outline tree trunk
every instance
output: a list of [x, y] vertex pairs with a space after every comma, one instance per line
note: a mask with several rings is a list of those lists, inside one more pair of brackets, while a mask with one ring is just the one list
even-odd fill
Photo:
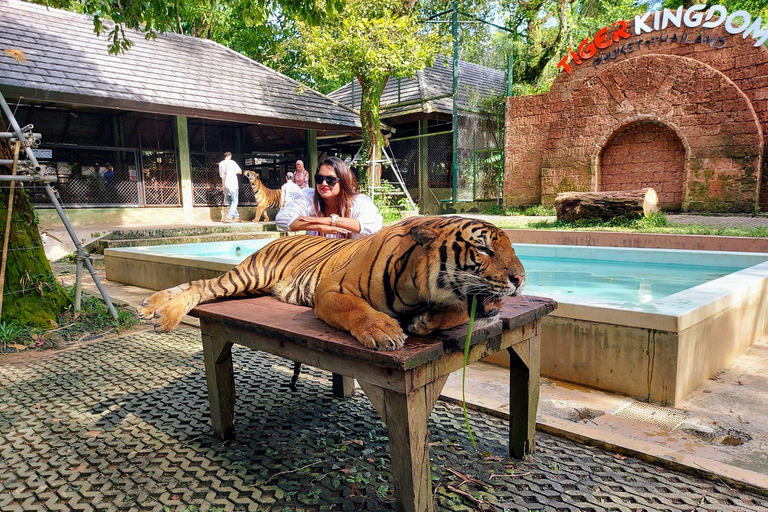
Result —
[[[379, 109], [380, 99], [387, 81], [386, 77], [380, 82], [369, 80], [363, 80], [358, 77], [361, 88], [361, 111], [362, 133], [362, 149], [361, 154], [364, 161], [380, 161], [382, 148], [386, 141], [381, 133], [380, 126]], [[370, 183], [370, 163], [362, 168], [359, 176], [361, 187], [367, 187]], [[374, 185], [379, 187], [381, 176], [381, 164], [376, 164], [376, 172], [374, 176]], [[375, 154], [372, 153], [375, 147]]]
[[[55, 320], [71, 302], [67, 293], [56, 281], [49, 262], [45, 256], [33, 206], [28, 200], [26, 192], [17, 183], [14, 195], [5, 279], [3, 290], [2, 321], [14, 320], [40, 328], [49, 328], [56, 325]], [[9, 193], [9, 182], [1, 182], [0, 187], [0, 224], [3, 228], [3, 235], [6, 222]], [[0, 159], [13, 159], [12, 152], [6, 140], [0, 140]], [[6, 166], [0, 166], [0, 174], [11, 174], [11, 169]], [[0, 131], [5, 131], [4, 125], [0, 121]]]
[[596, 219], [607, 220], [617, 217], [624, 216], [629, 217], [646, 216], [659, 211], [657, 194], [653, 188], [646, 188], [641, 190], [625, 191], [587, 192], [583, 193], [577, 192], [568, 192], [558, 194], [555, 200], [555, 204], [558, 221], [572, 221], [580, 219]]

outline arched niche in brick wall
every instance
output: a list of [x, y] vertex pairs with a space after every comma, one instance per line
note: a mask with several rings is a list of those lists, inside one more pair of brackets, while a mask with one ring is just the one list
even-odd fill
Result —
[[598, 157], [606, 141], [624, 127], [642, 118], [655, 121], [673, 129], [686, 148], [685, 175], [682, 210], [753, 211], [758, 197], [763, 145], [763, 136], [761, 126], [749, 99], [727, 76], [712, 67], [697, 60], [680, 56], [652, 54], [613, 63], [592, 76], [566, 84], [561, 83], [557, 93], [551, 93], [546, 101], [556, 105], [561, 114], [549, 124], [541, 165], [541, 195], [543, 204], [552, 204], [557, 193], [569, 190], [581, 191], [598, 190]]
[[596, 190], [601, 191], [615, 191], [634, 190], [649, 187], [654, 188], [658, 195], [660, 207], [666, 211], [679, 211], [683, 205], [686, 174], [685, 170], [686, 148], [675, 130], [657, 121], [641, 118], [622, 127], [616, 131], [602, 144], [597, 157]]

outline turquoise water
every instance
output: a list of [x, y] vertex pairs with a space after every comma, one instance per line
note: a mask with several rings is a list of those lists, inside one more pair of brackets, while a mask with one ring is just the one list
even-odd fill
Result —
[[531, 295], [542, 295], [570, 302], [575, 298], [585, 299], [592, 303], [599, 301], [634, 302], [647, 303], [666, 297], [741, 270], [746, 267], [694, 266], [613, 261], [597, 261], [585, 259], [572, 259], [537, 257], [529, 257], [519, 254], [526, 271], [525, 293]]
[[[768, 254], [730, 253], [707, 251], [690, 251], [521, 244], [515, 244], [515, 249], [526, 270], [525, 294], [545, 296], [562, 302], [619, 307], [643, 307], [659, 300], [753, 266], [768, 260]], [[130, 249], [148, 253], [175, 255], [188, 259], [218, 261], [236, 264], [271, 241], [272, 239], [251, 240], [157, 246]]]

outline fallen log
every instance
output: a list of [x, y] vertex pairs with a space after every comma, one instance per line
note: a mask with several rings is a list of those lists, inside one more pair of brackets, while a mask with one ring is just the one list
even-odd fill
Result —
[[631, 217], [647, 216], [659, 211], [658, 204], [658, 196], [653, 188], [645, 188], [640, 190], [622, 191], [588, 192], [568, 192], [557, 194], [555, 201], [556, 212], [558, 221], [572, 221], [580, 219], [592, 219], [609, 220], [613, 218], [622, 216]]

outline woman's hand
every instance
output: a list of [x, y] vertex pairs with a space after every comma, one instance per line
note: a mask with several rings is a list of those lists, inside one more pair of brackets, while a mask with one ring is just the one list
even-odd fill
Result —
[[309, 228], [310, 230], [314, 230], [319, 232], [324, 235], [333, 234], [338, 234], [347, 235], [352, 233], [351, 231], [337, 226], [332, 226], [319, 224], [314, 228]]
[[338, 226], [331, 226], [331, 217], [300, 216], [291, 224], [290, 229], [294, 231], [304, 230], [309, 231], [316, 231], [323, 235], [334, 235], [339, 234], [346, 235], [353, 232], [349, 230]]

